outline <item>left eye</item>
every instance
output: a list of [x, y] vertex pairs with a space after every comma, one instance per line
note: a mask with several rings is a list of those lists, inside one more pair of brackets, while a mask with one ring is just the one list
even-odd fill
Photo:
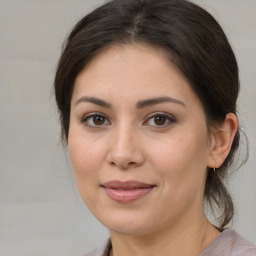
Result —
[[161, 127], [167, 126], [172, 123], [175, 122], [174, 116], [173, 118], [172, 116], [165, 114], [158, 114], [154, 115], [147, 119], [145, 123], [144, 124], [152, 126]]

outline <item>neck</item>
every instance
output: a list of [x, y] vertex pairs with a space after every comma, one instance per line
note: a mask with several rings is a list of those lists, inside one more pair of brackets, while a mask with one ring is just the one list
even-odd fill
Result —
[[111, 231], [112, 250], [111, 251], [110, 256], [129, 256], [127, 255], [142, 256], [164, 255], [173, 256], [183, 256], [187, 255], [196, 256], [200, 254], [219, 234], [219, 231], [208, 221], [203, 214], [203, 219], [199, 217], [199, 221], [195, 222], [189, 222], [193, 225], [173, 225], [170, 229], [170, 227], [165, 228], [156, 232], [152, 234], [146, 235], [138, 235], [134, 236], [130, 235], [125, 235]]

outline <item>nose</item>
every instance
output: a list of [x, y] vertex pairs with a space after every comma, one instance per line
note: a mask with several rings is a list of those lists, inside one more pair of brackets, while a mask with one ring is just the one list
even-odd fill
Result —
[[130, 128], [125, 127], [119, 129], [113, 133], [110, 144], [109, 151], [107, 155], [107, 161], [110, 165], [115, 166], [121, 169], [125, 169], [134, 168], [140, 166], [144, 163], [145, 160], [143, 152], [143, 147], [142, 143], [140, 143], [139, 139], [139, 135]]

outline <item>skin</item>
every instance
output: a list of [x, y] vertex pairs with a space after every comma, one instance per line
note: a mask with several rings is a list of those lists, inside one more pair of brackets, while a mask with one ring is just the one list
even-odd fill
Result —
[[[219, 235], [219, 231], [206, 219], [204, 212], [204, 190], [207, 171], [207, 167], [218, 167], [222, 164], [229, 152], [237, 127], [236, 117], [232, 114], [228, 114], [223, 124], [216, 129], [208, 129], [203, 107], [187, 81], [167, 59], [164, 51], [144, 45], [116, 45], [105, 49], [90, 61], [76, 79], [71, 104], [70, 126], [68, 141], [69, 149], [75, 177], [79, 191], [83, 200], [92, 213], [109, 229], [113, 246], [112, 255], [197, 255], [214, 239]], [[125, 204], [117, 202], [108, 197], [101, 185], [111, 180], [118, 180], [123, 181], [134, 180], [155, 185], [154, 189], [140, 199]], [[169, 97], [172, 101], [165, 101], [155, 104], [141, 104], [138, 108], [138, 103], [149, 99]], [[89, 115], [98, 115], [97, 121]], [[160, 119], [160, 123], [154, 118], [156, 114]], [[91, 101], [92, 97], [102, 101]]]

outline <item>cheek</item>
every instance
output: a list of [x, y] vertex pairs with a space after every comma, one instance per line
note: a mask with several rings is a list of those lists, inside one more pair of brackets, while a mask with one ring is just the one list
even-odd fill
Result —
[[[204, 178], [207, 166], [208, 152], [207, 133], [205, 132], [195, 134], [192, 130], [190, 133], [182, 133], [181, 136], [170, 137], [161, 143], [155, 143], [151, 151], [151, 158], [154, 162], [153, 164], [155, 169], [157, 169], [163, 178], [163, 182], [165, 183], [167, 187], [171, 187], [176, 190], [180, 190], [184, 187], [195, 187], [204, 180]], [[182, 135], [186, 134], [186, 136]]]
[[87, 191], [89, 191], [94, 183], [97, 182], [98, 171], [100, 168], [101, 160], [103, 152], [102, 151], [103, 149], [97, 143], [93, 143], [90, 139], [80, 135], [78, 131], [77, 132], [71, 129], [70, 129], [68, 146], [72, 165], [74, 174], [79, 192], [83, 198]]
[[89, 147], [89, 142], [82, 139], [84, 138], [78, 138], [70, 133], [69, 142], [69, 149], [72, 166], [77, 188], [82, 199], [89, 209], [93, 208], [97, 199], [96, 194], [97, 196], [98, 182], [98, 177], [99, 163], [98, 159], [99, 153], [95, 147]]
[[[158, 172], [160, 180], [162, 195], [159, 199], [157, 207], [161, 208], [161, 204], [168, 208], [166, 212], [172, 212], [172, 216], [177, 216], [188, 211], [192, 207], [197, 206], [202, 207], [206, 174], [206, 153], [205, 155], [206, 148], [201, 149], [200, 146], [196, 142], [192, 143], [193, 140], [188, 140], [188, 138], [181, 139], [179, 140], [173, 140], [165, 144], [166, 146], [163, 148], [154, 147], [154, 154], [158, 156], [154, 163], [154, 167]], [[168, 206], [166, 206], [166, 202], [168, 202]]]

